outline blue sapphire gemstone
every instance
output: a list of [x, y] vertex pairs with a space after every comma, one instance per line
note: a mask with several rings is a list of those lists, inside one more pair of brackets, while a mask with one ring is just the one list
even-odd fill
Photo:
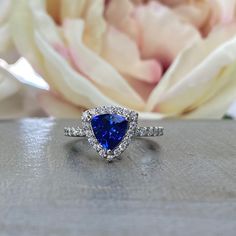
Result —
[[112, 150], [121, 142], [125, 135], [127, 131], [128, 127], [128, 122], [125, 117], [115, 114], [101, 114], [103, 115], [98, 115], [93, 117], [91, 121], [92, 128], [95, 135], [95, 136], [100, 144], [107, 150]]

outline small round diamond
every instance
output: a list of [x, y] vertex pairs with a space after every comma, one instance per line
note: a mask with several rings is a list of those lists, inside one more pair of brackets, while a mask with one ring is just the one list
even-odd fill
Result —
[[87, 111], [88, 112], [84, 112], [82, 116], [82, 121], [90, 121], [92, 117], [90, 113]]
[[164, 134], [164, 129], [159, 127], [158, 130], [159, 133], [157, 134], [161, 136]]
[[99, 144], [95, 144], [94, 147], [94, 148], [98, 153], [102, 148], [100, 144]]
[[117, 111], [116, 107], [111, 107], [110, 112], [111, 110], [112, 115], [113, 114], [117, 113]]
[[131, 120], [137, 122], [138, 118], [138, 113], [137, 113], [133, 111], [132, 111], [130, 115]]
[[84, 121], [83, 126], [84, 130], [86, 130], [90, 129], [90, 124], [89, 123], [85, 123]]
[[123, 112], [122, 112], [124, 116], [127, 116], [128, 118], [130, 111], [127, 109], [123, 109]]
[[122, 116], [123, 114], [123, 109], [119, 107], [119, 108], [116, 109], [117, 113], [121, 114]]
[[112, 161], [114, 158], [114, 156], [110, 155], [109, 155], [106, 157], [107, 161]]
[[88, 142], [92, 145], [96, 144], [96, 139], [95, 139], [91, 137], [91, 138], [88, 139]]
[[86, 134], [87, 137], [92, 137], [93, 134], [92, 133], [90, 130], [86, 130], [85, 134]]
[[119, 156], [121, 153], [122, 152], [120, 148], [117, 148], [114, 152], [115, 157], [116, 156]]
[[123, 141], [119, 146], [120, 150], [124, 151], [125, 150], [127, 146], [127, 142], [125, 141]]
[[156, 137], [159, 133], [159, 128], [158, 127], [154, 127], [154, 134]]
[[127, 132], [128, 137], [130, 137], [134, 135], [135, 133], [135, 131], [131, 129]]
[[153, 127], [149, 127], [148, 132], [148, 136], [153, 136], [154, 132], [154, 131]]
[[140, 128], [139, 132], [141, 137], [146, 135], [146, 129], [147, 128], [143, 127], [141, 128]]
[[130, 129], [135, 129], [137, 125], [135, 122], [131, 122], [129, 126], [130, 126]]
[[102, 113], [103, 109], [102, 111], [102, 107], [99, 107], [95, 108], [95, 114], [97, 114]]
[[95, 115], [95, 109], [91, 109], [89, 112], [91, 116]]
[[103, 149], [99, 151], [99, 155], [104, 158], [105, 157], [107, 156], [106, 151]]
[[85, 135], [84, 131], [82, 129], [78, 129], [78, 135], [81, 136]]

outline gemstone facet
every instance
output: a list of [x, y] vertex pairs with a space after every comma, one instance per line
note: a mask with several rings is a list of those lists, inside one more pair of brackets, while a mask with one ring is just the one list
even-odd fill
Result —
[[128, 129], [128, 123], [127, 119], [123, 116], [115, 114], [104, 114], [100, 115], [97, 115], [92, 118], [91, 123], [92, 128], [95, 136], [98, 141], [102, 146], [104, 149], [108, 150], [112, 150], [117, 147], [124, 137]]

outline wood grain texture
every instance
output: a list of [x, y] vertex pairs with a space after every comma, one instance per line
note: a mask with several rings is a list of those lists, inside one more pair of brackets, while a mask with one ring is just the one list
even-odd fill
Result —
[[142, 125], [163, 125], [165, 129], [165, 137], [137, 139], [123, 155], [123, 159], [110, 164], [97, 159], [93, 150], [89, 148], [86, 141], [82, 139], [63, 137], [63, 127], [78, 123], [72, 120], [29, 119], [17, 121], [0, 121], [0, 235], [54, 235], [58, 236], [81, 235], [96, 235], [100, 236], [113, 235], [137, 236], [142, 235], [173, 235], [186, 236], [213, 235], [236, 236], [236, 123], [232, 121], [145, 121]]

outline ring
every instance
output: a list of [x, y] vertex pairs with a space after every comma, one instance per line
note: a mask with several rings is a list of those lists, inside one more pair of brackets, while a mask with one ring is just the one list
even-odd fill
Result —
[[81, 117], [82, 121], [82, 127], [65, 127], [64, 132], [65, 136], [74, 137], [86, 137], [89, 143], [97, 152], [101, 158], [111, 161], [115, 158], [119, 157], [127, 148], [131, 142], [134, 137], [144, 137], [163, 136], [164, 127], [138, 127], [138, 113], [134, 111], [125, 108], [114, 106], [102, 106], [87, 110], [83, 113]]

